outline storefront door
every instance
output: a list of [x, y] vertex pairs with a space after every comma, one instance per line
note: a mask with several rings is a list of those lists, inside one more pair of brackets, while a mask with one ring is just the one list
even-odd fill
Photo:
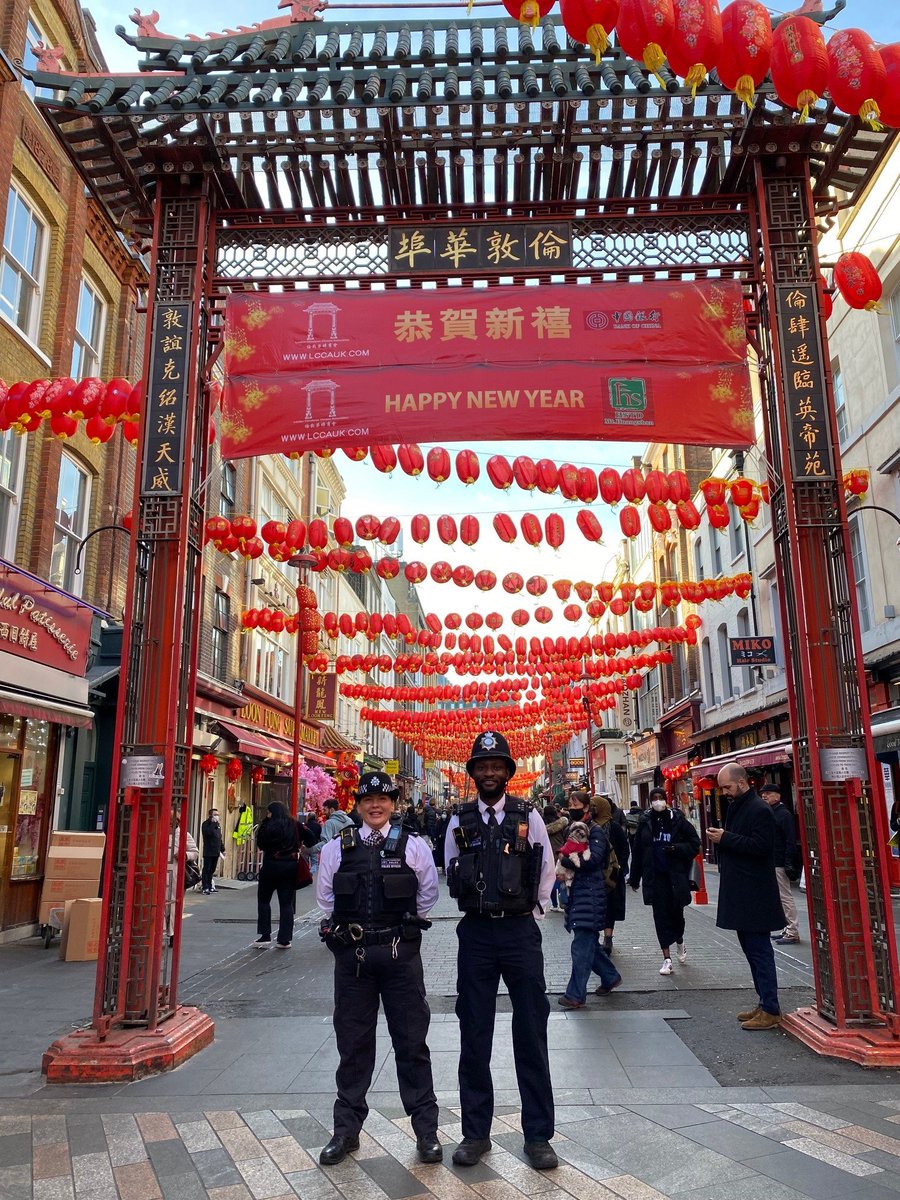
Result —
[[58, 727], [45, 721], [7, 717], [0, 717], [0, 928], [5, 929], [37, 922], [50, 820], [52, 813]]

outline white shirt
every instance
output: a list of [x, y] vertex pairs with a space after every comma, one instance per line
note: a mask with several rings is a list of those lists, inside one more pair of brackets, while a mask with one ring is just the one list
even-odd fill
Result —
[[[407, 839], [404, 855], [405, 862], [416, 874], [418, 885], [416, 900], [416, 914], [423, 918], [434, 906], [439, 896], [439, 880], [433, 857], [433, 852], [421, 837], [409, 835]], [[341, 837], [335, 837], [321, 849], [316, 886], [316, 896], [319, 907], [327, 914], [332, 914], [334, 905], [333, 877], [341, 862]], [[364, 822], [359, 832], [364, 841], [374, 830]], [[386, 839], [391, 829], [389, 821], [379, 830]]]
[[[542, 816], [533, 807], [529, 817], [528, 841], [529, 845], [541, 845], [543, 849], [542, 865], [538, 893], [538, 904], [534, 911], [534, 917], [541, 919], [550, 902], [550, 897], [556, 878], [554, 858], [550, 842]], [[458, 815], [453, 815], [447, 826], [444, 850], [445, 867], [449, 867], [451, 860], [459, 856], [453, 832], [459, 825]], [[498, 824], [503, 822], [506, 795], [492, 805]], [[488, 818], [487, 813], [488, 805], [479, 797], [478, 806], [483, 821], [487, 824]]]

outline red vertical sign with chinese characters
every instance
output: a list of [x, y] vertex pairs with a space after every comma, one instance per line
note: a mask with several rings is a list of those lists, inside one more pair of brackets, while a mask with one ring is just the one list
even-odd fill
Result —
[[735, 281], [711, 280], [694, 282], [426, 290], [369, 293], [237, 294], [228, 298], [226, 310], [226, 378], [223, 400], [222, 453], [230, 458], [362, 443], [433, 440], [436, 417], [445, 436], [484, 440], [503, 437], [673, 441], [708, 445], [747, 446], [754, 434], [741, 287]]

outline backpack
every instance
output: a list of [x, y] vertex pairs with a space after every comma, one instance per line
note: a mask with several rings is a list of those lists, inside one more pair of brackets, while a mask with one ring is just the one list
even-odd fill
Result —
[[615, 851], [612, 846], [611, 842], [608, 843], [608, 855], [607, 864], [604, 870], [604, 880], [608, 891], [615, 890], [621, 875], [621, 867]]
[[625, 827], [629, 834], [635, 834], [640, 823], [641, 815], [640, 810], [629, 810], [624, 816]]

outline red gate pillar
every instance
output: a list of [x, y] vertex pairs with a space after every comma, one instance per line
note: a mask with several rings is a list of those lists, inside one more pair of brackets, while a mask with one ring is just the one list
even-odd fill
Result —
[[137, 517], [130, 550], [129, 595], [125, 624], [116, 729], [121, 754], [113, 769], [103, 884], [102, 927], [92, 1028], [59, 1038], [44, 1055], [43, 1068], [50, 1082], [103, 1082], [126, 1080], [177, 1065], [213, 1040], [213, 1021], [199, 1010], [178, 1005], [177, 990], [186, 838], [175, 829], [186, 821], [191, 758], [200, 598], [203, 510], [197, 498], [205, 475], [207, 400], [199, 381], [207, 318], [205, 292], [211, 221], [207, 197], [174, 174], [162, 174], [158, 183], [147, 343], [145, 400], [135, 494]]
[[890, 899], [887, 819], [871, 734], [860, 635], [848, 549], [849, 542], [824, 322], [820, 307], [813, 198], [809, 182], [807, 132], [797, 127], [773, 131], [755, 167], [763, 288], [760, 299], [764, 342], [764, 418], [772, 484], [772, 517], [784, 626], [788, 636], [787, 672], [797, 795], [802, 827], [817, 1007], [800, 1009], [784, 1018], [785, 1029], [816, 1050], [871, 1066], [900, 1064], [900, 1022], [897, 1015], [897, 955]]

